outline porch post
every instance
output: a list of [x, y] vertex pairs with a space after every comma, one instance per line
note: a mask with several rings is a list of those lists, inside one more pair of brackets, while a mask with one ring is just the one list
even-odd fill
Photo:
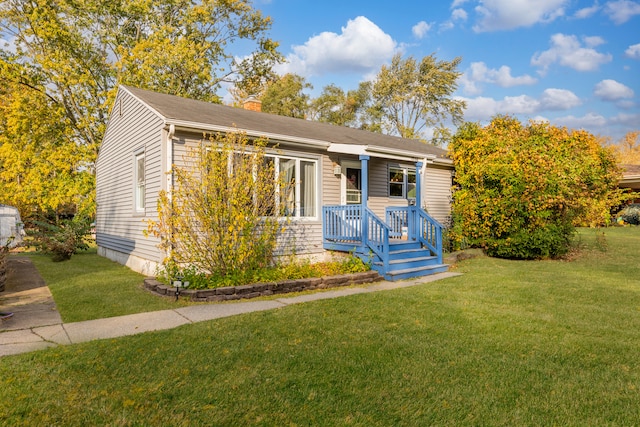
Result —
[[366, 253], [368, 249], [369, 232], [368, 227], [369, 220], [367, 208], [368, 206], [368, 162], [370, 157], [366, 155], [360, 155], [359, 159], [361, 163], [361, 203], [362, 215], [361, 219], [362, 241], [362, 245], [361, 252]]
[[421, 202], [422, 182], [421, 171], [423, 164], [421, 161], [417, 161], [419, 162], [416, 162], [416, 206], [417, 208], [421, 208]]
[[368, 207], [368, 163], [371, 157], [367, 155], [360, 155], [359, 159], [361, 163], [361, 193], [363, 209], [364, 208]]

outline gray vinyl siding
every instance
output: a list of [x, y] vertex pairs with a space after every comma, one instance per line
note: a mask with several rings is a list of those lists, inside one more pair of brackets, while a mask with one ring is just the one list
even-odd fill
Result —
[[428, 164], [426, 169], [424, 182], [425, 184], [423, 204], [429, 214], [442, 224], [448, 227], [450, 220], [452, 192], [451, 194], [452, 178], [452, 168], [438, 167], [432, 164]]
[[[162, 185], [162, 131], [163, 121], [151, 110], [124, 91], [119, 91], [101, 147], [96, 167], [96, 194], [97, 202], [96, 225], [96, 238], [98, 246], [153, 261], [160, 261], [163, 256], [157, 247], [158, 239], [144, 237], [143, 231], [146, 227], [144, 219], [157, 219], [156, 206], [157, 197]], [[134, 204], [134, 155], [144, 149], [145, 159], [145, 212], [136, 212]]]
[[323, 160], [321, 196], [321, 206], [330, 205], [340, 205], [341, 179], [341, 174], [334, 174], [334, 167], [340, 166], [341, 160], [339, 156], [334, 154], [323, 156]]

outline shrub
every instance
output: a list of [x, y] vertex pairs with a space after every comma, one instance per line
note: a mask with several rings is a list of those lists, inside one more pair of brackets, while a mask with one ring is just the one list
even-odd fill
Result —
[[284, 216], [284, 203], [276, 203], [276, 194], [287, 194], [283, 174], [276, 180], [275, 165], [266, 155], [267, 140], [250, 141], [243, 133], [229, 133], [224, 135], [217, 135], [195, 147], [191, 147], [183, 158], [184, 166], [174, 166], [172, 171], [175, 182], [171, 192], [161, 191], [158, 202], [158, 221], [148, 220], [146, 235], [152, 235], [160, 239], [159, 247], [169, 254], [164, 262], [170, 270], [176, 265], [193, 267], [195, 271], [206, 273], [218, 277], [236, 277], [241, 280], [251, 272], [270, 266], [278, 238], [287, 229], [287, 222], [278, 220]]
[[79, 251], [88, 249], [88, 245], [85, 238], [90, 234], [91, 222], [88, 218], [78, 216], [71, 220], [63, 220], [56, 224], [38, 221], [34, 222], [36, 229], [32, 234], [34, 238], [34, 243], [37, 248], [45, 253], [50, 254], [53, 261], [58, 262], [67, 260], [71, 258], [73, 254]]
[[617, 185], [619, 172], [612, 151], [600, 146], [596, 137], [584, 131], [572, 131], [547, 124], [532, 122], [525, 126], [516, 119], [498, 115], [486, 128], [470, 122], [460, 128], [449, 146], [456, 168], [456, 187], [452, 212], [453, 226], [448, 235], [454, 250], [465, 244], [484, 248], [490, 255], [507, 258], [534, 259], [560, 256], [568, 251], [574, 225], [598, 226], [609, 221], [610, 208], [620, 203], [622, 194]]
[[625, 207], [617, 214], [618, 221], [619, 223], [621, 219], [625, 223], [635, 225], [640, 225], [640, 204], [632, 204]]
[[503, 239], [488, 239], [486, 243], [486, 251], [487, 255], [501, 258], [514, 259], [533, 259], [556, 258], [566, 254], [570, 248], [570, 242], [575, 230], [571, 225], [559, 226], [551, 224], [541, 228], [535, 229], [531, 231], [525, 230], [520, 230]]
[[312, 263], [308, 260], [297, 260], [269, 267], [248, 271], [223, 274], [207, 274], [201, 273], [193, 267], [181, 267], [173, 263], [167, 263], [158, 274], [158, 279], [166, 284], [170, 284], [177, 278], [189, 283], [189, 289], [211, 289], [229, 286], [238, 286], [247, 284], [278, 281], [356, 273], [370, 270], [371, 266], [352, 254], [351, 256], [327, 262], [317, 263]]

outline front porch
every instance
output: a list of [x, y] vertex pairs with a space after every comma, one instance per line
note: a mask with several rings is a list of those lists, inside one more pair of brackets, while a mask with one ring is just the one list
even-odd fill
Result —
[[447, 265], [443, 264], [442, 245], [442, 226], [423, 210], [415, 206], [386, 208], [385, 222], [363, 205], [348, 205], [344, 206], [323, 206], [323, 248], [329, 250], [352, 252], [366, 262], [370, 262], [372, 269], [376, 270], [387, 280], [393, 281], [433, 274], [447, 271]]
[[443, 263], [442, 233], [443, 227], [421, 207], [422, 179], [421, 174], [422, 162], [416, 162], [416, 171], [415, 206], [386, 207], [384, 221], [368, 207], [368, 170], [369, 156], [361, 155], [359, 159], [362, 171], [361, 178], [361, 203], [324, 206], [322, 210], [323, 234], [323, 248], [327, 250], [350, 252], [367, 262], [387, 280], [391, 281], [423, 276], [446, 271], [448, 266]]

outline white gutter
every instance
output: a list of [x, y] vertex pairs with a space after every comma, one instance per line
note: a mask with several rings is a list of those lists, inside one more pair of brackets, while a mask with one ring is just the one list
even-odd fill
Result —
[[330, 147], [331, 143], [327, 141], [319, 140], [308, 138], [296, 137], [288, 135], [277, 134], [233, 127], [199, 123], [170, 119], [166, 119], [165, 124], [174, 126], [177, 130], [215, 132], [228, 133], [241, 132], [253, 137], [263, 137], [275, 142], [288, 143], [293, 143], [300, 145], [316, 148], [326, 148]]

